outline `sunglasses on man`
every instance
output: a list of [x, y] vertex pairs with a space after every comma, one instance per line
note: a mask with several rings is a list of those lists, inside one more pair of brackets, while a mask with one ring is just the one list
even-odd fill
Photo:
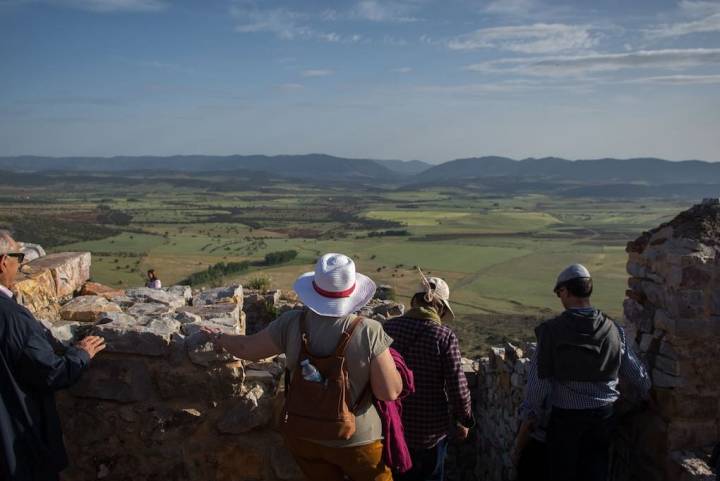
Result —
[[7, 253], [4, 255], [6, 255], [10, 257], [14, 257], [18, 259], [18, 263], [21, 264], [23, 263], [25, 258], [25, 254], [23, 253]]

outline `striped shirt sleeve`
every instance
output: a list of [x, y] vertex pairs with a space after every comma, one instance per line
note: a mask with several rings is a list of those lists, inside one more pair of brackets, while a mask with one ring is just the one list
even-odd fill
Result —
[[529, 364], [526, 390], [525, 397], [520, 410], [520, 414], [523, 419], [536, 418], [542, 417], [544, 401], [548, 399], [552, 392], [552, 379], [540, 379], [538, 375], [537, 366], [537, 362], [538, 350], [536, 350]]

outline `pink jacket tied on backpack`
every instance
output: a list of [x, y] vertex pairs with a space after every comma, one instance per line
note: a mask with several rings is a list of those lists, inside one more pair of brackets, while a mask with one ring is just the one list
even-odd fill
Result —
[[374, 403], [382, 421], [384, 441], [383, 452], [384, 461], [394, 472], [403, 473], [411, 469], [412, 465], [411, 457], [405, 440], [402, 419], [402, 399], [414, 393], [415, 389], [413, 373], [407, 366], [401, 354], [391, 347], [389, 350], [403, 383], [403, 390], [396, 401], [380, 401], [375, 399]]

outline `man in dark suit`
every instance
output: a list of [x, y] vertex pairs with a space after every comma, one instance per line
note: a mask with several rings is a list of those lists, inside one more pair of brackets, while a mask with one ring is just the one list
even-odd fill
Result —
[[24, 257], [17, 244], [7, 232], [0, 230], [0, 481], [55, 481], [68, 462], [63, 441], [60, 423], [55, 404], [54, 391], [68, 387], [77, 382], [93, 357], [105, 347], [103, 338], [90, 335], [60, 355], [55, 352], [50, 333], [27, 309], [15, 302], [12, 290], [15, 279]]

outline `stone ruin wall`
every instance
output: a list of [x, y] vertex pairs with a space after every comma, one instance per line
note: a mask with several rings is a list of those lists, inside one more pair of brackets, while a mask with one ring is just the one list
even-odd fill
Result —
[[[623, 426], [624, 448], [617, 454], [631, 465], [625, 474], [629, 480], [660, 480], [713, 479], [704, 461], [710, 447], [720, 439], [720, 204], [714, 198], [683, 212], [670, 222], [644, 234], [627, 246], [629, 257], [627, 269], [630, 276], [624, 310], [629, 337], [633, 338], [651, 373], [657, 410], [631, 416]], [[631, 463], [632, 459], [645, 461]]]
[[[201, 322], [234, 333], [256, 332], [282, 310], [292, 308], [298, 300], [275, 291], [266, 295], [242, 290], [240, 285], [194, 293], [181, 285], [158, 291], [141, 288], [119, 291], [84, 282], [89, 278], [90, 255], [84, 252], [47, 255], [32, 262], [18, 283], [19, 296], [64, 343], [88, 332], [104, 335], [109, 348], [98, 357], [79, 385], [58, 396], [72, 466], [64, 473], [64, 479], [76, 481], [95, 480], [294, 480], [303, 478], [274, 428], [282, 401], [281, 387], [282, 357], [254, 363], [218, 355], [195, 335]], [[628, 244], [628, 291], [624, 306], [627, 337], [649, 366], [658, 410], [648, 411], [629, 401], [619, 406], [622, 413], [619, 438], [613, 454], [612, 481], [714, 481], [707, 464], [708, 448], [720, 438], [720, 259], [720, 204], [704, 204]], [[508, 346], [492, 349], [484, 359], [464, 361], [478, 424], [468, 443], [450, 445], [448, 479], [452, 481], [480, 480], [507, 481], [515, 477], [509, 454], [519, 425], [518, 411], [523, 395], [531, 346]], [[363, 314], [380, 320], [403, 313], [403, 306], [377, 299]]]

